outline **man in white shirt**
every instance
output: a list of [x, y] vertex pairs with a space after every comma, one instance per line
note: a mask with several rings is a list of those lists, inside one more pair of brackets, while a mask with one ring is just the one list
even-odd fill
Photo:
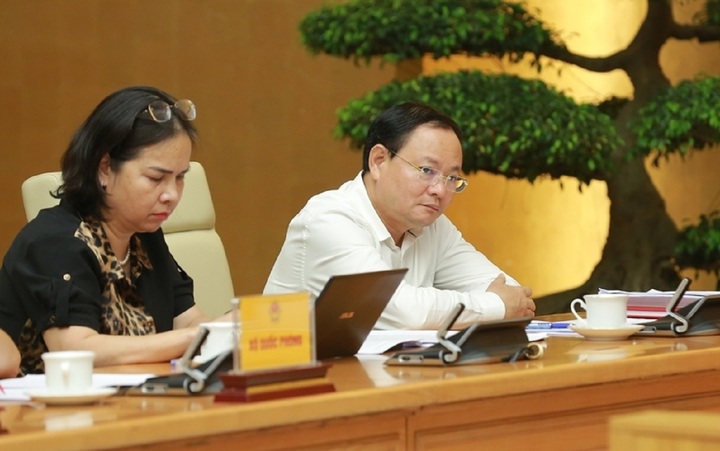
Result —
[[436, 329], [459, 302], [467, 306], [454, 326], [463, 327], [471, 322], [534, 316], [535, 306], [529, 288], [520, 286], [467, 242], [443, 213], [457, 193], [465, 189], [468, 181], [460, 176], [462, 161], [461, 133], [454, 121], [445, 115], [423, 104], [405, 103], [386, 110], [375, 119], [368, 132], [363, 153], [363, 170], [352, 180], [333, 190], [314, 196], [290, 223], [285, 241], [264, 289], [265, 294], [306, 291], [316, 298], [331, 275], [367, 272], [406, 267], [409, 271], [375, 326], [381, 329]]

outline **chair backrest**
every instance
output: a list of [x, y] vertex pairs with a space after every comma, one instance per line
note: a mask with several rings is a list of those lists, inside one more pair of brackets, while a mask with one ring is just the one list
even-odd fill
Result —
[[[234, 293], [227, 257], [221, 240], [215, 229], [215, 214], [211, 196], [204, 169], [199, 162], [191, 162], [191, 168], [187, 175], [182, 199], [173, 213], [163, 226], [166, 241], [174, 257], [195, 282], [194, 294], [196, 303], [207, 316], [216, 317], [230, 309], [230, 301]], [[49, 172], [30, 177], [22, 185], [22, 196], [27, 219], [32, 220], [41, 209], [55, 206], [59, 201], [50, 195], [62, 182], [61, 172]]]

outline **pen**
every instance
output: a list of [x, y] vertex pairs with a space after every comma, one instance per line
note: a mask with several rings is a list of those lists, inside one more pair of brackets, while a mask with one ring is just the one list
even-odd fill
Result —
[[529, 324], [525, 329], [536, 330], [561, 329], [566, 329], [569, 327], [569, 323], [565, 323], [559, 322], [555, 323], [547, 322], [535, 322]]

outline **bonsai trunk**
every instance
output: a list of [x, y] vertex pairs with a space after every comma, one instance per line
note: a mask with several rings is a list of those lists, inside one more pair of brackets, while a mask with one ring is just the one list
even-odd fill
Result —
[[568, 311], [570, 302], [575, 298], [590, 293], [595, 293], [600, 288], [646, 291], [652, 288], [667, 290], [674, 289], [679, 282], [679, 278], [671, 260], [677, 231], [676, 227], [666, 211], [664, 201], [651, 181], [642, 160], [637, 159], [617, 164], [616, 169], [607, 181], [608, 196], [611, 202], [609, 232], [602, 254], [601, 259], [585, 283], [576, 288], [537, 299], [537, 314], [548, 314]]

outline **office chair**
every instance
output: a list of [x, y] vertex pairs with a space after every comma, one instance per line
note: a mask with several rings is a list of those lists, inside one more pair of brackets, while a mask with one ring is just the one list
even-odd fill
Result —
[[[205, 314], [211, 317], [218, 316], [231, 309], [230, 299], [235, 295], [226, 254], [221, 240], [215, 229], [215, 213], [205, 171], [200, 162], [190, 162], [190, 170], [187, 174], [183, 196], [175, 211], [162, 226], [167, 244], [176, 260], [193, 279], [195, 302]], [[41, 209], [54, 206], [59, 202], [49, 194], [62, 183], [61, 172], [49, 172], [32, 176], [22, 183], [22, 195], [26, 216], [28, 221], [34, 218]]]

